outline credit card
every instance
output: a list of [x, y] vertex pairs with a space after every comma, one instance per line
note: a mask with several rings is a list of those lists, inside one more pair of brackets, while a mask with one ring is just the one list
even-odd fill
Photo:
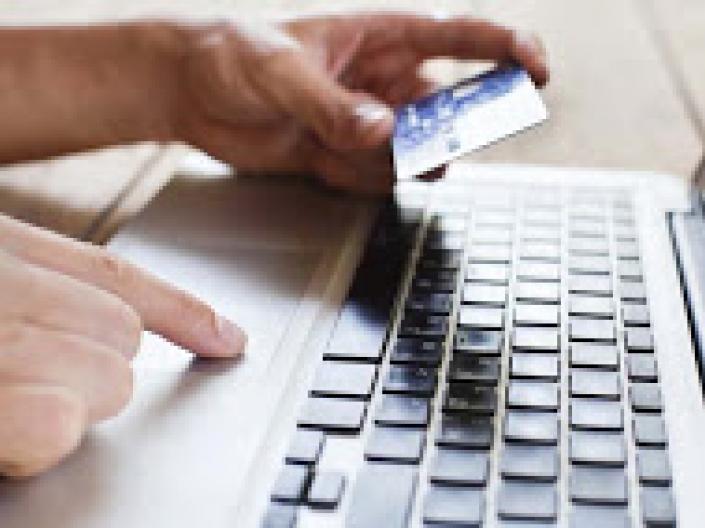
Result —
[[476, 150], [543, 121], [547, 118], [547, 110], [537, 90], [526, 71], [518, 67], [508, 67], [493, 70], [472, 78], [466, 79], [398, 109], [396, 115], [392, 145], [395, 169], [398, 179], [409, 179], [440, 166], [458, 157]]

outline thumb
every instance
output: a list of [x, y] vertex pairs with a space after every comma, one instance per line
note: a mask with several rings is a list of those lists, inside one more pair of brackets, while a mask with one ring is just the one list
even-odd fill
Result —
[[312, 129], [324, 144], [335, 149], [344, 150], [375, 147], [388, 140], [392, 132], [394, 124], [394, 114], [391, 108], [368, 94], [350, 91], [336, 81], [331, 75], [308, 58], [305, 54], [298, 50], [286, 50], [268, 58], [262, 67], [259, 75], [260, 87], [285, 112], [299, 121], [306, 127]]

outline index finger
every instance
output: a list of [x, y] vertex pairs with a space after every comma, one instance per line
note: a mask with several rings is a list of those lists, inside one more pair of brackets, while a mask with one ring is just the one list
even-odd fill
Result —
[[377, 18], [374, 23], [379, 31], [388, 38], [392, 35], [401, 40], [400, 44], [413, 51], [422, 59], [443, 57], [461, 59], [494, 61], [500, 63], [516, 62], [525, 68], [537, 84], [542, 85], [547, 82], [549, 75], [544, 48], [539, 38], [530, 33], [520, 31], [485, 20], [468, 17], [457, 17], [443, 18], [415, 15], [388, 14]]
[[0, 215], [0, 247], [27, 262], [59, 272], [112, 293], [134, 308], [141, 317], [146, 328], [201, 356], [220, 357], [236, 356], [243, 352], [246, 342], [246, 337], [243, 331], [233, 323], [216, 313], [213, 308], [189, 293], [179, 289], [99, 247], [67, 238], [36, 227], [24, 224]]

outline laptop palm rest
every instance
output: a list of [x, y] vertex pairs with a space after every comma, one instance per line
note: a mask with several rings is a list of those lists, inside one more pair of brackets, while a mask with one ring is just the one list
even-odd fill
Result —
[[135, 393], [125, 413], [92, 429], [78, 452], [49, 473], [22, 483], [0, 481], [0, 517], [3, 528], [155, 527], [238, 526], [236, 502], [276, 409], [300, 349], [317, 319], [337, 306], [330, 286], [352, 232], [365, 204], [340, 198], [292, 181], [245, 180], [201, 177], [177, 179], [139, 216], [110, 243], [111, 250], [204, 299], [244, 328], [250, 337], [247, 353], [241, 360], [201, 360], [154, 335], [146, 334], [140, 353], [135, 360]]

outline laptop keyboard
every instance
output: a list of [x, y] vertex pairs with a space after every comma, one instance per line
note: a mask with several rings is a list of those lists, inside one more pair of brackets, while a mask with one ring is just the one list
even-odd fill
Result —
[[[663, 405], [633, 208], [627, 193], [563, 190], [544, 193], [494, 204], [475, 193], [472, 206], [435, 207], [425, 214], [388, 205], [380, 214], [332, 336], [312, 380], [262, 524], [265, 528], [285, 527], [329, 526], [350, 528], [463, 527], [674, 527], [676, 520]], [[329, 445], [360, 445], [362, 451], [353, 467], [319, 462]]]

